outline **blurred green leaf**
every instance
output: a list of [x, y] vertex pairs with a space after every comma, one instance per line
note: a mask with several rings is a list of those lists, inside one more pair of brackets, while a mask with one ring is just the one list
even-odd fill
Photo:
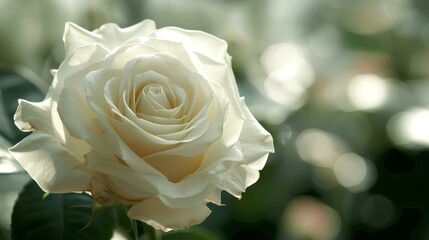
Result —
[[34, 181], [31, 181], [20, 194], [13, 210], [11, 227], [12, 231], [12, 239], [101, 239], [111, 239], [113, 234], [114, 222], [113, 210], [104, 208], [93, 211], [94, 200], [88, 195], [83, 193], [51, 194], [43, 199], [44, 192], [38, 186]]
[[6, 234], [4, 232], [5, 230], [0, 227], [0, 240], [4, 240], [8, 239], [6, 238]]

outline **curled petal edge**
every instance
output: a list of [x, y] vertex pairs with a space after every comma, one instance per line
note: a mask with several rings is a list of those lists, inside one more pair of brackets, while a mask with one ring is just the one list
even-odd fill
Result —
[[132, 206], [129, 210], [127, 214], [131, 219], [137, 219], [145, 222], [155, 228], [166, 232], [177, 229], [181, 229], [186, 228], [190, 226], [198, 224], [202, 222], [210, 215], [211, 211], [204, 203], [192, 208], [171, 208], [162, 203], [159, 198], [148, 198]]
[[10, 152], [15, 159], [19, 161], [22, 166], [38, 184], [44, 191], [50, 192], [61, 193], [77, 191], [84, 191], [88, 190], [90, 181], [94, 175], [90, 172], [85, 170], [84, 164], [74, 157], [64, 149], [59, 141], [54, 137], [48, 134], [39, 131], [35, 131], [13, 147], [9, 149]]

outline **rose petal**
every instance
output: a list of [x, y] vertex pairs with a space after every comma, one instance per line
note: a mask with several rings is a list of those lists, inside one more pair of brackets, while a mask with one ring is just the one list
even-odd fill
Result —
[[85, 80], [85, 86], [86, 100], [88, 104], [92, 111], [96, 113], [98, 117], [110, 114], [110, 108], [106, 101], [106, 92], [105, 90], [107, 82], [113, 80], [113, 82], [117, 83], [119, 82], [120, 70], [108, 69], [100, 69], [102, 70], [93, 71], [86, 75]]
[[108, 188], [106, 181], [100, 174], [98, 174], [94, 177], [93, 177], [89, 185], [90, 186], [89, 190], [92, 197], [100, 204], [107, 207], [118, 205], [128, 205], [136, 203], [134, 202], [136, 201], [128, 200], [124, 199], [124, 197], [120, 197], [117, 193]]
[[51, 99], [47, 98], [41, 102], [37, 103], [25, 101], [20, 99], [18, 107], [14, 116], [14, 120], [17, 127], [22, 131], [28, 132], [29, 131], [39, 130], [52, 135], [52, 120], [50, 119], [51, 111], [50, 109], [51, 105]]
[[139, 56], [142, 56], [148, 54], [158, 53], [160, 51], [149, 45], [143, 44], [139, 42], [137, 43], [128, 43], [125, 45], [123, 45], [113, 51], [106, 57], [105, 62], [105, 68], [110, 69], [118, 69], [122, 70], [129, 61]]
[[223, 91], [225, 91], [227, 97], [231, 103], [233, 108], [238, 116], [244, 119], [244, 115], [241, 111], [240, 104], [240, 97], [238, 89], [234, 75], [232, 71], [230, 63], [226, 64], [214, 61], [214, 60], [206, 56], [200, 54], [196, 54], [201, 62], [202, 69], [200, 71], [211, 83], [215, 83], [222, 87]]
[[247, 187], [253, 184], [258, 180], [259, 176], [259, 171], [255, 170], [247, 165], [233, 164], [229, 169], [219, 176], [221, 180], [220, 187], [232, 195], [239, 199], [241, 198], [241, 194], [244, 192]]
[[200, 168], [197, 172], [206, 172], [206, 174], [216, 175], [225, 171], [230, 168], [231, 164], [235, 163], [239, 163], [243, 160], [243, 156], [240, 145], [238, 142], [233, 146], [227, 147], [221, 138], [211, 145], [206, 154], [206, 157]]
[[[84, 140], [88, 144], [93, 148], [99, 151], [105, 152], [105, 155], [109, 153], [108, 149], [103, 145], [101, 141], [102, 129], [97, 126], [94, 122], [98, 117], [89, 108], [86, 102], [85, 103], [75, 90], [67, 88], [64, 88], [59, 100], [58, 107], [58, 112], [61, 119], [69, 135], [72, 137]], [[88, 150], [85, 153], [89, 151], [89, 148], [85, 148]]]
[[[135, 85], [130, 93], [126, 94], [131, 96], [123, 96], [123, 101], [131, 102], [128, 104], [124, 103], [124, 116], [128, 118], [142, 128], [156, 135], [177, 132], [183, 129], [185, 125], [182, 114], [183, 110], [184, 100], [181, 99], [185, 94], [184, 90], [176, 86], [163, 76], [152, 71], [148, 71], [144, 73], [137, 75], [135, 81]], [[136, 111], [136, 105], [151, 105], [147, 101], [145, 96], [141, 96], [145, 94], [140, 92], [140, 103], [135, 104], [136, 101], [134, 96], [138, 94], [135, 91], [143, 92], [144, 87], [152, 84], [158, 84], [165, 88], [164, 93], [165, 91], [172, 103], [173, 104], [178, 104], [170, 109], [150, 109], [151, 111], [147, 111], [150, 106], [141, 107], [146, 109], [145, 113]], [[107, 89], [106, 96], [112, 104], [113, 103], [112, 99], [115, 91], [118, 90], [113, 86], [106, 86]], [[155, 120], [160, 120], [164, 120], [160, 122]]]
[[180, 198], [172, 198], [168, 196], [162, 195], [158, 196], [162, 203], [171, 208], [191, 208], [202, 203], [203, 201], [204, 203], [211, 202], [220, 205], [221, 203], [221, 189], [216, 186], [213, 184], [208, 184], [204, 190], [199, 193], [196, 194], [188, 197]]
[[65, 46], [67, 56], [73, 52], [78, 48], [87, 45], [96, 43], [100, 43], [105, 47], [111, 50], [115, 47], [132, 38], [136, 38], [140, 36], [143, 36], [155, 30], [155, 23], [151, 20], [145, 20], [137, 24], [123, 29], [119, 28], [116, 24], [111, 24], [113, 23], [103, 25], [98, 29], [91, 32], [73, 23], [69, 22], [65, 23], [65, 29], [63, 39]]
[[204, 154], [193, 157], [186, 157], [174, 155], [168, 155], [156, 154], [155, 156], [149, 157], [145, 157], [144, 160], [161, 172], [172, 182], [178, 182], [186, 176], [196, 171], [204, 160]]
[[23, 167], [44, 191], [53, 192], [58, 192], [85, 191], [89, 189], [89, 183], [92, 177], [92, 173], [86, 170], [84, 164], [80, 162], [66, 151], [61, 145], [55, 137], [38, 131], [36, 131], [24, 139], [13, 147], [9, 149], [13, 157], [19, 161]]
[[[163, 155], [182, 156], [193, 157], [203, 153], [209, 148], [209, 146], [222, 136], [222, 132], [224, 131], [225, 115], [223, 110], [218, 102], [214, 99], [208, 107], [207, 113], [203, 110], [196, 116], [190, 125], [192, 129], [186, 136], [182, 138], [178, 138], [181, 144], [174, 148], [169, 149], [162, 152], [158, 152], [146, 157], [156, 156], [158, 154]], [[181, 134], [180, 132], [171, 134], [172, 135], [177, 135]]]
[[229, 101], [228, 93], [223, 89], [223, 87], [216, 83], [211, 83], [211, 87], [215, 93], [216, 98], [220, 104], [226, 117], [224, 123], [223, 133], [221, 137], [226, 147], [229, 148], [237, 142], [243, 127], [245, 117], [242, 112], [240, 108], [237, 112], [237, 107], [231, 106], [235, 103]]
[[68, 55], [57, 70], [56, 74], [62, 79], [69, 77], [75, 73], [84, 70], [87, 66], [96, 64], [99, 61], [104, 59], [109, 52], [109, 50], [100, 44], [94, 43], [95, 44], [90, 44], [78, 47], [72, 53]]
[[80, 47], [100, 42], [100, 37], [95, 34], [81, 27], [74, 23], [70, 22], [66, 22], [65, 24], [65, 28], [63, 36], [64, 45], [65, 45], [66, 56], [70, 55], [75, 50]]
[[269, 153], [274, 152], [273, 139], [269, 132], [266, 131], [254, 117], [246, 105], [243, 98], [241, 101], [241, 105], [244, 113], [246, 117], [242, 131], [239, 139], [243, 156], [244, 162], [256, 170], [261, 170], [265, 164]]
[[128, 216], [132, 219], [136, 219], [141, 220], [145, 222], [155, 228], [160, 229], [164, 231], [169, 231], [173, 229], [179, 229], [188, 227], [192, 225], [198, 224], [205, 220], [209, 216], [211, 212], [209, 208], [203, 203], [192, 208], [170, 208], [165, 205], [157, 198], [148, 198], [133, 206], [131, 208], [128, 212]]
[[200, 68], [195, 64], [199, 65], [199, 59], [191, 49], [186, 48], [183, 44], [179, 42], [175, 42], [175, 39], [162, 39], [151, 37], [146, 37], [148, 38], [140, 39], [140, 44], [142, 44], [150, 46], [157, 50], [158, 52], [169, 53], [177, 57], [181, 62], [184, 65], [188, 68], [196, 72], [200, 72], [196, 69]]
[[[76, 85], [75, 88], [81, 88], [77, 91], [84, 94], [83, 85], [84, 76], [89, 72], [97, 68], [100, 68], [102, 63], [101, 61], [108, 54], [108, 50], [97, 44], [92, 45], [88, 45], [77, 48], [73, 53], [66, 57], [66, 58], [61, 64], [53, 80], [52, 85], [52, 97], [53, 101], [52, 108], [56, 110], [56, 101], [58, 100], [62, 90], [65, 84]], [[91, 69], [85, 69], [89, 67]]]
[[[162, 174], [157, 174], [157, 170], [138, 157], [129, 152], [129, 157], [136, 160], [140, 160], [140, 164], [145, 166], [144, 172], [140, 172], [121, 163], [114, 159], [111, 159], [97, 152], [91, 152], [86, 155], [87, 166], [89, 170], [95, 171], [103, 175], [108, 177], [113, 184], [112, 190], [116, 192], [120, 192], [122, 191], [117, 189], [127, 189], [126, 196], [133, 199], [148, 197], [148, 195], [155, 194], [161, 195], [165, 197], [165, 199], [186, 199], [198, 195], [202, 192], [206, 191], [208, 184], [207, 173], [196, 173], [188, 176], [176, 183], [169, 182]], [[216, 198], [210, 198], [210, 200], [216, 200]]]
[[[113, 191], [117, 195], [124, 199], [131, 200], [137, 200], [157, 195], [158, 191], [154, 186], [153, 182], [162, 182], [161, 177], [154, 174], [143, 174], [135, 171], [127, 166], [120, 163], [116, 160], [94, 151], [93, 151], [85, 155], [86, 162], [88, 169], [98, 172], [103, 175], [109, 190]], [[146, 168], [148, 172], [152, 168], [148, 164]]]
[[[115, 132], [120, 139], [134, 152], [138, 155], [142, 157], [150, 155], [154, 153], [161, 152], [174, 147], [182, 141], [178, 140], [167, 140], [159, 137], [148, 132], [143, 129], [139, 128], [137, 125], [126, 118], [121, 118], [122, 122], [115, 119], [110, 120]], [[118, 143], [113, 143], [116, 145]], [[124, 160], [127, 161], [127, 159]]]
[[134, 25], [125, 28], [121, 28], [117, 25], [113, 23], [108, 23], [103, 25], [99, 28], [93, 31], [94, 33], [99, 35], [105, 45], [109, 47], [112, 51], [116, 46], [120, 45], [129, 40], [134, 38], [138, 38], [147, 35], [156, 30], [156, 26], [154, 20], [146, 19]]
[[186, 48], [191, 49], [194, 51], [210, 57], [219, 62], [225, 62], [225, 55], [227, 48], [227, 44], [225, 41], [214, 36], [201, 31], [186, 30], [174, 27], [165, 27], [158, 30], [149, 35], [157, 39], [165, 40], [170, 41], [175, 41], [183, 44]]

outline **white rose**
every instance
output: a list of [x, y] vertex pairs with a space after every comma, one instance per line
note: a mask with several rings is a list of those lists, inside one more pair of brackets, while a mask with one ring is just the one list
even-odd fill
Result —
[[210, 213], [207, 203], [221, 204], [220, 194], [223, 189], [239, 199], [247, 186], [256, 182], [269, 154], [274, 149], [271, 135], [255, 120], [238, 92], [225, 42], [209, 34], [172, 27], [156, 29], [153, 21], [146, 20], [123, 30], [114, 24], [105, 24], [92, 33], [72, 23], [67, 23], [64, 35], [66, 58], [54, 75], [52, 86], [44, 101], [36, 103], [21, 100], [15, 116], [15, 123], [23, 131], [34, 131], [10, 150], [13, 155], [45, 191], [54, 192], [89, 191], [99, 203], [106, 205], [122, 204], [131, 206], [128, 212], [129, 218], [143, 220], [156, 228], [166, 231], [201, 223]]

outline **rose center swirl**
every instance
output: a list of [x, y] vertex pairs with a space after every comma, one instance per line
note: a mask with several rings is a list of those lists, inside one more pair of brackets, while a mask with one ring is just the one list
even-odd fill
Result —
[[143, 91], [149, 101], [155, 105], [154, 107], [156, 108], [160, 107], [164, 109], [171, 109], [172, 107], [169, 99], [165, 92], [163, 87], [161, 85], [157, 84], [152, 84], [154, 85], [149, 85], [144, 87]]
[[151, 83], [146, 85], [140, 90], [136, 91], [135, 102], [135, 109], [136, 113], [144, 113], [146, 114], [161, 111], [166, 111], [170, 110], [175, 107], [174, 101], [175, 97], [174, 98], [173, 94], [170, 89], [166, 89], [162, 84], [155, 83]]

